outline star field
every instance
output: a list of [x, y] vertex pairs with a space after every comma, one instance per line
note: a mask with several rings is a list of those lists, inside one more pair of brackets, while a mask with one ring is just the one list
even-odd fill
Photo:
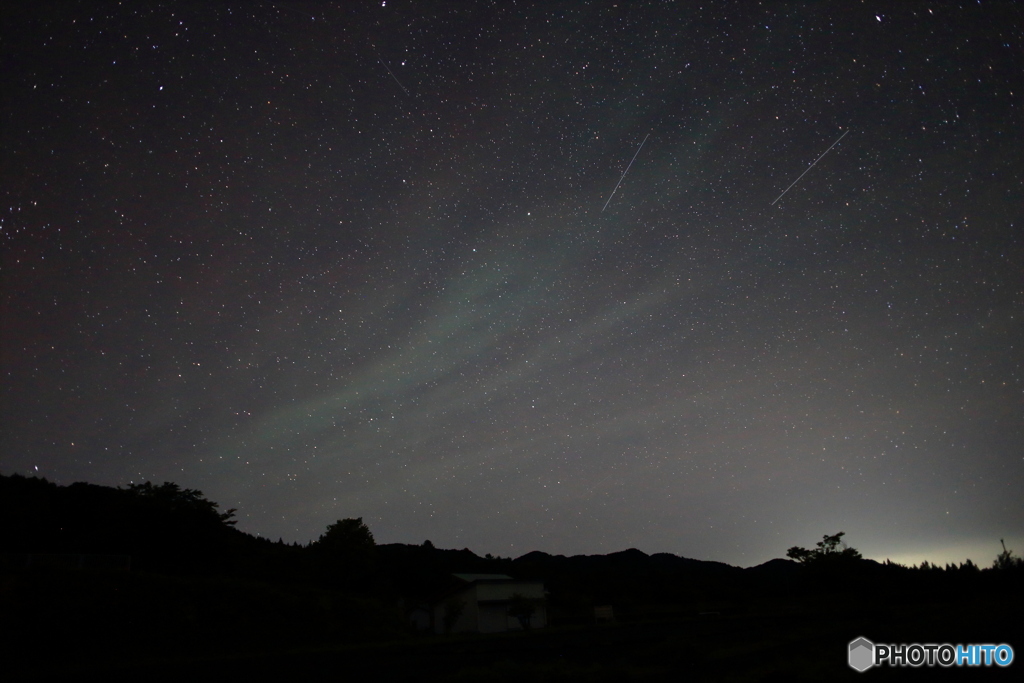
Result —
[[242, 530], [305, 543], [341, 517], [363, 517], [379, 542], [422, 542], [515, 556], [534, 550], [567, 554], [639, 549], [751, 566], [840, 530], [867, 558], [988, 563], [1000, 547], [1024, 547], [1024, 62], [1019, 45], [1024, 16], [1014, 3], [391, 2], [133, 6], [87, 3], [36, 4], [3, 9], [2, 141], [0, 471], [111, 485], [173, 481], [236, 508]]

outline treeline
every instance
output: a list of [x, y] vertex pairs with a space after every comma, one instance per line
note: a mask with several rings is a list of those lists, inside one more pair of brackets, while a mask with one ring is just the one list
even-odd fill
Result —
[[[516, 559], [435, 548], [432, 543], [378, 545], [361, 519], [337, 520], [314, 542], [303, 546], [256, 537], [234, 528], [234, 510], [222, 510], [199, 491], [168, 483], [115, 488], [78, 483], [63, 487], [39, 478], [0, 475], [0, 614], [19, 627], [4, 640], [4, 659], [29, 667], [57, 644], [71, 661], [107, 660], [120, 655], [164, 657], [307, 647], [411, 637], [405, 613], [417, 606], [428, 605], [453, 584], [452, 573], [498, 573], [545, 582], [551, 625], [593, 624], [595, 607], [611, 607], [617, 621], [632, 621], [843, 610], [851, 613], [897, 602], [973, 601], [993, 596], [1020, 604], [1024, 562], [1004, 547], [991, 566], [982, 568], [970, 561], [958, 565], [909, 567], [866, 560], [842, 543], [842, 534], [826, 536], [816, 549], [790, 548], [789, 557], [746, 569], [665, 554], [649, 555], [633, 549], [607, 555], [566, 557], [534, 551]], [[126, 562], [80, 561], [104, 557], [131, 558]]]
[[123, 489], [79, 483], [61, 487], [44, 479], [0, 475], [0, 609], [6, 628], [0, 643], [0, 656], [9, 668], [28, 674], [60, 664], [73, 668], [149, 658], [176, 658], [309, 647], [405, 637], [402, 613], [388, 592], [372, 580], [373, 564], [365, 564], [359, 573], [334, 573], [339, 557], [314, 544], [305, 547], [256, 537], [234, 529], [234, 510], [223, 511], [200, 492], [171, 483], [134, 485]]

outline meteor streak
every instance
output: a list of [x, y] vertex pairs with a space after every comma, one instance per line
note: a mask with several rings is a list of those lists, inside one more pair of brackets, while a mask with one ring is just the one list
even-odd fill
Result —
[[840, 141], [848, 134], [849, 130], [847, 130], [821, 155], [817, 159], [772, 202], [771, 205], [774, 205], [780, 199], [812, 168]]
[[607, 208], [622, 182], [625, 176], [628, 172], [632, 164], [636, 159], [649, 136], [649, 133], [644, 139], [634, 155], [634, 156], [620, 178], [613, 191], [607, 200], [602, 210], [602, 212]]
[[392, 71], [380, 56], [378, 53], [378, 58], [380, 62], [385, 68], [393, 79], [399, 86], [408, 97], [410, 94], [403, 84], [400, 82]]

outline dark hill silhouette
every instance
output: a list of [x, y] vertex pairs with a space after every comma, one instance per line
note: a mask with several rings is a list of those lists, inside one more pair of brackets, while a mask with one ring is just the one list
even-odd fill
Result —
[[[221, 512], [216, 503], [206, 500], [200, 492], [168, 483], [157, 486], [145, 484], [122, 489], [83, 483], [61, 486], [39, 478], [0, 474], [0, 552], [9, 554], [82, 553], [131, 555], [133, 569], [175, 574], [236, 575], [284, 582], [307, 581], [317, 560], [316, 543], [311, 547], [275, 543], [234, 529], [231, 511]], [[455, 572], [504, 573], [577, 589], [584, 585], [606, 594], [608, 585], [621, 584], [620, 589], [635, 595], [652, 595], [676, 582], [699, 588], [728, 586], [728, 591], [771, 590], [776, 582], [797, 577], [834, 583], [840, 577], [876, 580], [886, 576], [897, 582], [907, 575], [908, 568], [856, 558], [835, 566], [829, 562], [800, 564], [783, 558], [745, 569], [718, 562], [681, 557], [667, 553], [648, 554], [633, 548], [607, 554], [564, 556], [534, 550], [514, 559], [478, 555], [468, 549], [438, 549], [428, 541], [420, 545], [374, 544], [374, 590], [402, 594], [426, 594]], [[986, 571], [969, 562], [959, 568], [926, 566], [921, 576], [958, 575], [965, 579]], [[999, 565], [1005, 574], [1022, 571], [1020, 560], [1004, 549]]]
[[777, 558], [755, 566], [746, 569], [745, 571], [752, 575], [769, 578], [786, 579], [790, 579], [801, 574], [801, 568], [799, 564], [792, 560]]
[[[750, 633], [750, 647], [785, 646], [787, 623], [799, 634], [809, 619], [817, 619], [813, 632], [831, 629], [830, 641], [814, 651], [841, 653], [853, 630], [860, 632], [864, 623], [881, 624], [870, 634], [887, 643], [931, 638], [1006, 641], [1019, 631], [1023, 563], [1006, 548], [989, 569], [973, 565], [910, 568], [848, 556], [842, 562], [796, 562], [779, 558], [747, 569], [663, 553], [649, 555], [635, 548], [603, 555], [562, 555], [533, 551], [514, 559], [479, 555], [468, 549], [440, 549], [431, 544], [377, 544], [360, 520], [338, 520], [317, 544], [302, 546], [255, 537], [233, 528], [231, 516], [196, 491], [168, 483], [123, 489], [80, 483], [62, 487], [42, 479], [0, 475], [0, 611], [17, 628], [0, 645], [0, 658], [17, 672], [36, 666], [56, 650], [79, 667], [123, 656], [169, 658], [327, 646], [406, 637], [403, 609], [428, 605], [452, 586], [454, 573], [489, 573], [545, 582], [549, 624], [584, 629], [564, 631], [564, 644], [587, 642], [597, 607], [612, 608], [616, 627], [606, 632], [614, 646], [583, 645], [594, 656], [628, 653], [639, 666], [646, 666], [652, 652], [661, 652], [667, 667], [675, 666], [680, 645], [702, 637], [707, 648], [732, 648], [729, 638], [719, 642], [715, 633]], [[97, 565], [27, 564], [27, 555], [130, 555], [130, 572]], [[926, 630], [939, 623], [984, 624], [989, 629], [979, 636], [973, 631]], [[518, 651], [511, 641], [508, 648], [479, 656], [502, 658]], [[661, 643], [660, 648], [630, 651], [631, 643]], [[453, 645], [448, 662], [462, 662], [461, 645]], [[406, 672], [414, 674], [424, 659], [415, 657]], [[691, 648], [687, 665], [705, 655]], [[927, 615], [956, 615], [952, 622]], [[894, 613], [907, 628], [892, 626]], [[286, 669], [297, 662], [282, 654]], [[366, 664], [385, 665], [367, 654]]]
[[256, 539], [233, 528], [229, 513], [218, 513], [216, 504], [205, 500], [200, 492], [165, 484], [161, 486], [144, 485], [129, 490], [83, 483], [62, 487], [42, 479], [0, 475], [0, 536], [4, 553], [45, 554], [114, 554], [131, 556], [133, 567], [140, 570], [207, 575], [233, 571], [232, 560], [259, 545]]
[[[228, 512], [222, 512], [199, 492], [169, 484], [122, 489], [79, 483], [61, 487], [43, 479], [0, 475], [0, 613], [17, 628], [7, 629], [0, 645], [0, 656], [10, 672], [34, 671], [41, 666], [96, 665], [128, 657], [183, 657], [343, 643], [402, 636], [403, 621], [393, 608], [381, 604], [371, 586], [355, 595], [342, 593], [334, 581], [317, 582], [317, 559], [309, 548], [273, 543], [234, 529]], [[81, 560], [112, 555], [130, 557], [130, 565]], [[54, 652], [60, 652], [59, 661], [51, 661]]]

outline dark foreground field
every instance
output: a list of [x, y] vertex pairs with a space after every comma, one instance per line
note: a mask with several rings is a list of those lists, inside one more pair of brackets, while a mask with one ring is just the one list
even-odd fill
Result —
[[964, 602], [916, 602], [900, 605], [850, 604], [849, 596], [825, 599], [822, 605], [759, 605], [742, 614], [678, 616], [657, 620], [585, 626], [556, 626], [531, 632], [483, 636], [413, 637], [354, 645], [276, 651], [267, 643], [258, 651], [199, 657], [186, 650], [160, 652], [157, 646], [144, 659], [111, 643], [98, 659], [81, 652], [78, 664], [63, 664], [59, 653], [21, 668], [16, 677], [26, 680], [73, 680], [82, 679], [150, 681], [209, 680], [344, 680], [353, 677], [381, 680], [450, 681], [743, 681], [936, 680], [1015, 679], [1019, 661], [1007, 668], [874, 668], [861, 674], [846, 664], [846, 644], [859, 635], [881, 643], [937, 642], [1021, 644], [1020, 607], [997, 600]]
[[[196, 492], [170, 483], [115, 489], [79, 483], [64, 488], [41, 479], [0, 476], [0, 681], [364, 680], [463, 681], [783, 681], [1020, 679], [1021, 661], [1004, 668], [872, 668], [861, 674], [847, 666], [848, 643], [859, 637], [883, 644], [1007, 644], [1024, 657], [1024, 562], [1005, 547], [989, 568], [973, 564], [909, 567], [866, 560], [840, 543], [843, 533], [825, 537], [816, 550], [792, 548], [786, 553], [800, 561], [778, 559], [747, 568], [631, 549], [605, 555], [569, 557], [532, 552], [517, 558], [481, 557], [468, 550], [438, 549], [430, 543], [377, 545], [360, 519], [338, 520], [317, 541], [303, 546], [254, 537], [234, 529], [231, 516]], [[544, 584], [548, 628], [506, 634], [429, 636], [413, 633], [410, 617], [425, 605], [445, 606], [460, 573], [501, 575]], [[597, 607], [614, 609], [614, 623], [594, 624]]]

